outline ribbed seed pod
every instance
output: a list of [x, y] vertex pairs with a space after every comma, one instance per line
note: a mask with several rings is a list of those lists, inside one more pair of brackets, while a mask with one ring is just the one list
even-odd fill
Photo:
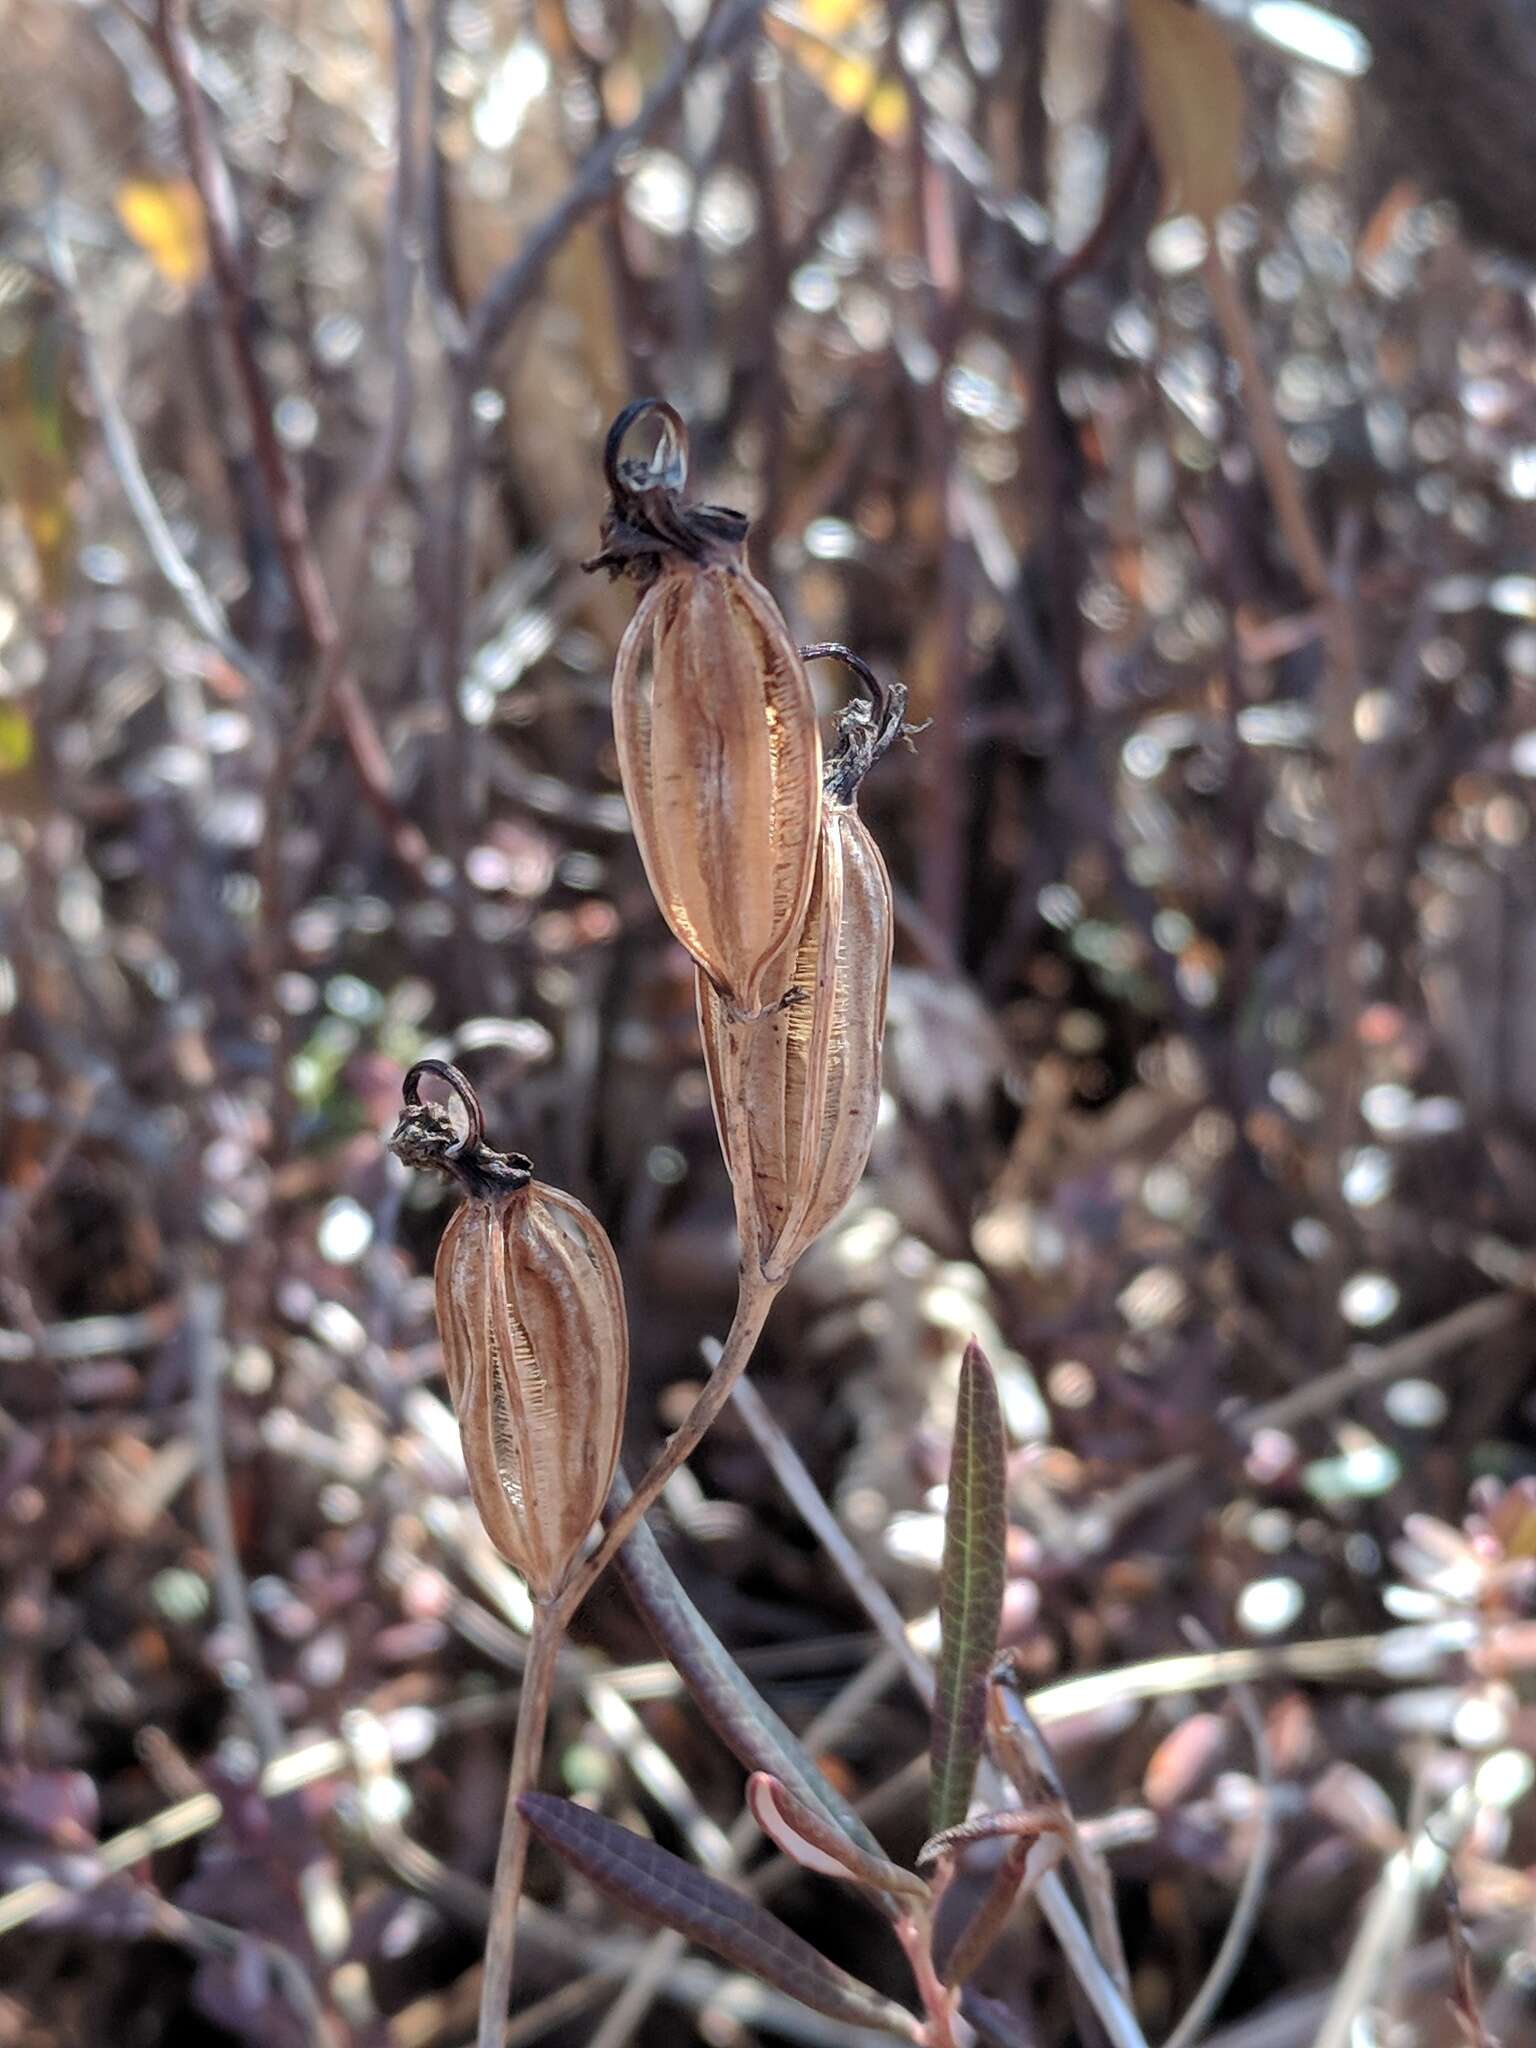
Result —
[[816, 866], [807, 914], [790, 957], [790, 996], [776, 1012], [751, 1021], [734, 1017], [702, 974], [698, 978], [700, 1029], [718, 1128], [734, 1192], [743, 1261], [755, 1261], [766, 1280], [783, 1280], [803, 1252], [846, 1205], [867, 1163], [879, 1110], [882, 1046], [892, 948], [892, 897], [883, 856], [854, 809], [858, 783], [903, 729], [904, 689], [879, 684], [866, 667], [841, 648], [818, 647], [806, 655], [835, 654], [857, 668], [875, 697], [874, 711], [858, 703], [845, 713], [823, 796]]
[[[478, 1104], [471, 1112], [471, 1137], [460, 1143], [440, 1106], [413, 1101], [417, 1068], [407, 1078], [407, 1106], [391, 1145], [408, 1163], [439, 1166], [456, 1174], [468, 1194], [443, 1233], [435, 1266], [436, 1310], [450, 1394], [458, 1423], [472, 1498], [494, 1547], [523, 1575], [536, 1599], [548, 1600], [560, 1592], [608, 1495], [619, 1453], [628, 1377], [628, 1334], [620, 1272], [611, 1244], [597, 1219], [572, 1196], [535, 1180], [526, 1158], [487, 1152], [479, 1138]], [[442, 1074], [472, 1103], [472, 1092], [455, 1071], [429, 1061], [422, 1068]]]
[[[645, 871], [663, 916], [732, 1013], [759, 1016], [784, 996], [812, 884], [820, 810], [821, 744], [806, 671], [778, 606], [744, 563], [745, 519], [723, 508], [681, 504], [687, 444], [673, 409], [649, 399], [620, 415], [609, 438], [606, 468], [613, 499], [598, 564], [650, 584], [620, 644], [613, 681], [614, 727], [621, 777]], [[667, 427], [656, 467], [618, 460], [618, 447], [637, 418], [657, 412]]]
[[783, 1280], [803, 1252], [846, 1205], [867, 1164], [879, 1109], [882, 1043], [892, 945], [892, 897], [883, 857], [854, 810], [828, 798], [825, 804], [811, 901], [794, 958], [791, 999], [776, 1013], [753, 1021], [734, 1018], [701, 973], [698, 979], [700, 1027], [718, 1127], [734, 1191], [743, 1259], [756, 1259], [766, 1280]]

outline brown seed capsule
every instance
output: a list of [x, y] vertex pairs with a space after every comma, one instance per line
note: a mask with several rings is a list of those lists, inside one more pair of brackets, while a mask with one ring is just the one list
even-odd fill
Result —
[[[805, 916], [816, 855], [821, 777], [820, 737], [806, 671], [777, 604], [744, 563], [745, 518], [722, 507], [682, 505], [679, 494], [686, 474], [686, 438], [677, 414], [658, 400], [645, 400], [621, 413], [610, 434], [605, 466], [613, 498], [599, 564], [650, 583], [618, 649], [613, 686], [614, 726], [621, 776], [647, 878], [668, 925], [735, 1014], [752, 1017], [772, 1008], [788, 986], [793, 939]], [[655, 465], [618, 461], [618, 447], [635, 420], [654, 411], [667, 428]]]
[[[526, 1158], [489, 1152], [482, 1143], [477, 1102], [461, 1076], [437, 1062], [423, 1062], [406, 1077], [406, 1106], [391, 1146], [410, 1164], [441, 1166], [458, 1176], [468, 1195], [443, 1233], [435, 1266], [436, 1307], [446, 1374], [461, 1437], [471, 1494], [489, 1537], [541, 1601], [559, 1594], [608, 1495], [619, 1453], [628, 1375], [628, 1337], [620, 1273], [610, 1242], [597, 1220], [575, 1198], [535, 1180]], [[461, 1142], [441, 1106], [417, 1100], [416, 1083], [422, 1071], [436, 1071], [461, 1092], [471, 1113], [470, 1135]]]
[[881, 693], [885, 709], [878, 725], [861, 710], [844, 719], [843, 742], [829, 770], [810, 905], [792, 959], [791, 994], [780, 1010], [756, 1020], [735, 1019], [701, 973], [698, 985], [701, 1036], [720, 1137], [734, 1191], [743, 1261], [755, 1260], [767, 1280], [783, 1280], [806, 1248], [846, 1205], [867, 1163], [879, 1110], [882, 1043], [892, 945], [892, 894], [883, 858], [853, 806], [859, 777], [900, 729], [904, 692]]

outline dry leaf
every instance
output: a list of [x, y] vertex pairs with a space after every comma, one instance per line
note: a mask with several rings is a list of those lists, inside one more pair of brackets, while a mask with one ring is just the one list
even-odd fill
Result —
[[1143, 105], [1162, 174], [1166, 212], [1192, 214], [1208, 225], [1241, 196], [1240, 156], [1244, 123], [1244, 95], [1240, 74], [1225, 30], [1206, 13], [1182, 0], [1128, 0], [1130, 23], [1137, 50]]
[[770, 15], [766, 24], [770, 34], [784, 45], [832, 103], [845, 113], [861, 115], [874, 134], [887, 143], [905, 136], [908, 118], [906, 93], [898, 78], [881, 79], [880, 37], [884, 32], [884, 9], [871, 0], [806, 0], [792, 24]]
[[202, 277], [208, 260], [202, 208], [195, 189], [188, 178], [175, 178], [161, 181], [129, 179], [118, 186], [114, 196], [115, 209], [126, 232], [147, 253], [162, 277], [175, 286], [190, 287]]

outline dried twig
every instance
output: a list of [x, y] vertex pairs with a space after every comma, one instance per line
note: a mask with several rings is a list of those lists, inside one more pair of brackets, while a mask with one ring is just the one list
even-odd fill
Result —
[[[1421, 1329], [1380, 1347], [1363, 1347], [1347, 1363], [1274, 1400], [1245, 1408], [1227, 1425], [1237, 1443], [1247, 1444], [1264, 1429], [1284, 1430], [1324, 1414], [1370, 1388], [1423, 1373], [1450, 1360], [1462, 1347], [1513, 1329], [1529, 1311], [1526, 1295], [1503, 1291], [1469, 1303]], [[1130, 1519], [1187, 1488], [1204, 1462], [1195, 1454], [1182, 1454], [1135, 1479], [1097, 1503], [1079, 1521], [1079, 1539], [1092, 1549], [1103, 1548]]]
[[[324, 666], [341, 643], [340, 629], [313, 543], [303, 498], [278, 437], [267, 379], [255, 352], [253, 310], [239, 248], [235, 203], [228, 170], [218, 150], [195, 75], [188, 21], [188, 0], [157, 0], [156, 36], [177, 103], [189, 171], [203, 210], [209, 255], [223, 331], [240, 387], [278, 551], [295, 610], [314, 655]], [[354, 674], [338, 657], [331, 698], [362, 792], [383, 823], [396, 854], [420, 880], [428, 853], [420, 833], [399, 814], [387, 754]]]
[[624, 128], [608, 134], [589, 152], [559, 201], [516, 255], [491, 281], [469, 319], [465, 354], [481, 374], [555, 255], [579, 223], [604, 199], [618, 175], [623, 156], [648, 138], [672, 110], [689, 78], [703, 65], [725, 59], [755, 30], [767, 0], [727, 0], [695, 40], [679, 48], [632, 121]]
[[286, 1747], [285, 1729], [267, 1676], [262, 1648], [251, 1614], [244, 1572], [238, 1554], [224, 1449], [222, 1385], [223, 1363], [223, 1306], [220, 1290], [212, 1282], [195, 1282], [188, 1288], [184, 1324], [191, 1368], [194, 1412], [201, 1457], [200, 1496], [204, 1537], [213, 1561], [215, 1587], [222, 1625], [238, 1643], [244, 1671], [238, 1696], [263, 1768], [270, 1766]]
[[214, 647], [222, 659], [260, 695], [269, 692], [272, 684], [252, 655], [236, 640], [224, 611], [175, 540], [141, 462], [133, 434], [103, 364], [93, 322], [82, 297], [77, 267], [56, 207], [49, 207], [43, 215], [43, 228], [52, 271], [72, 315], [81, 358], [109, 460], [155, 564], [196, 630]]
[[1327, 609], [1334, 601], [1334, 584], [1327, 560], [1302, 497], [1300, 480], [1275, 409], [1253, 328], [1235, 283], [1213, 236], [1205, 258], [1204, 274], [1209, 297], [1228, 348], [1238, 366], [1255, 453], [1291, 556], [1309, 596]]

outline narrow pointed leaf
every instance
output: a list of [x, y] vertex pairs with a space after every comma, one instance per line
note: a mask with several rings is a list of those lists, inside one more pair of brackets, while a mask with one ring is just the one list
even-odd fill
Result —
[[518, 1804], [531, 1829], [603, 1895], [649, 1919], [674, 1930], [813, 2009], [851, 2024], [878, 2027], [911, 2041], [916, 2038], [916, 2023], [904, 2010], [838, 1968], [751, 1899], [654, 1844], [603, 1817], [552, 1795], [528, 1792]]
[[[841, 1800], [789, 1728], [755, 1690], [684, 1591], [643, 1519], [618, 1553], [615, 1564], [634, 1603], [710, 1726], [748, 1771], [763, 1770], [781, 1782], [806, 1805], [825, 1814], [855, 1847], [878, 1859], [882, 1854], [879, 1843], [849, 1805]], [[615, 1483], [613, 1503], [620, 1507], [628, 1495], [621, 1479]]]
[[937, 1835], [965, 1820], [985, 1737], [988, 1676], [995, 1655], [1004, 1589], [1006, 1525], [1005, 1474], [1006, 1443], [993, 1369], [973, 1339], [961, 1364], [950, 1478], [940, 1593], [941, 1653], [933, 1714], [930, 1832]]
[[759, 1827], [783, 1853], [808, 1870], [880, 1892], [928, 1900], [929, 1888], [922, 1878], [881, 1857], [873, 1856], [849, 1843], [843, 1833], [820, 1812], [800, 1800], [772, 1775], [758, 1770], [747, 1783], [748, 1805]]

